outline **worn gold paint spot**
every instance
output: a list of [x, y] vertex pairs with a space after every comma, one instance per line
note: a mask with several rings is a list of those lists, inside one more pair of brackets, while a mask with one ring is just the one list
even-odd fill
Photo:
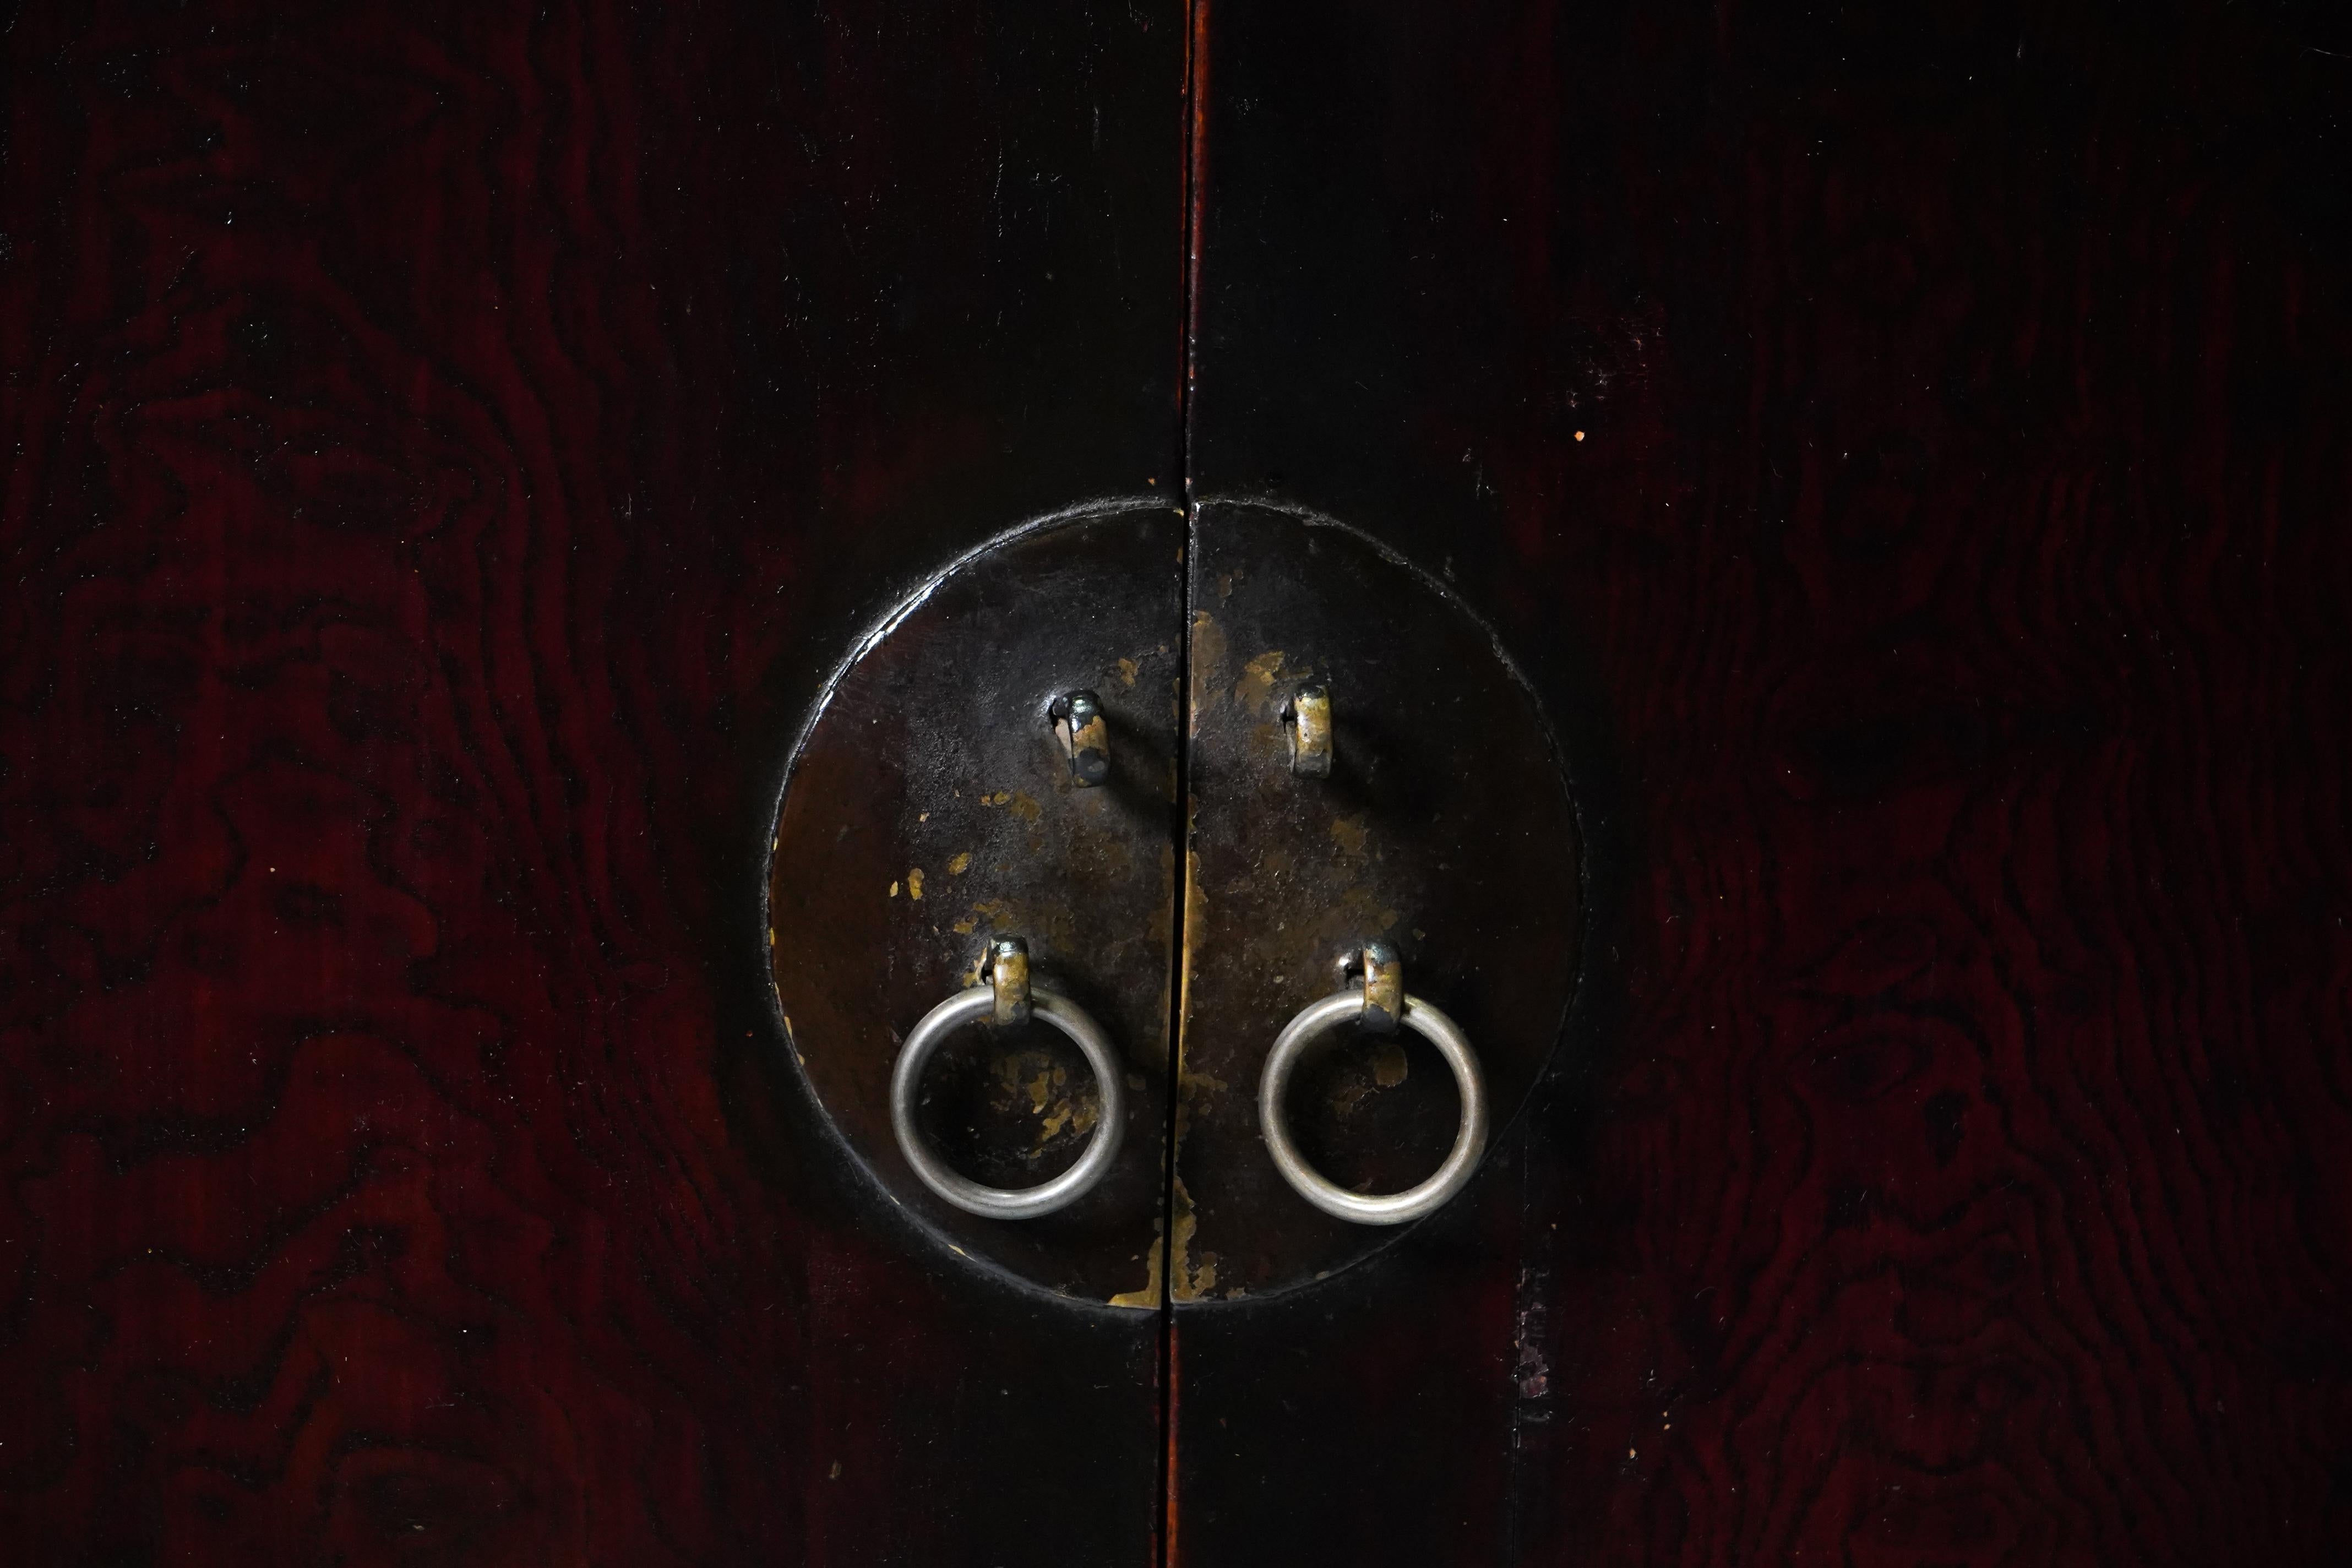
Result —
[[[1208, 900], [1201, 885], [1201, 865], [1198, 851], [1187, 851], [1185, 915], [1177, 1042], [1177, 1099], [1172, 1132], [1171, 1161], [1179, 1158], [1189, 1135], [1193, 1106], [1226, 1090], [1228, 1084], [1212, 1075], [1192, 1071], [1186, 1058], [1191, 1013], [1190, 989], [1207, 928]], [[1213, 1287], [1217, 1264], [1213, 1254], [1192, 1259], [1190, 1247], [1198, 1225], [1181, 1177], [1172, 1184], [1171, 1249], [1175, 1261], [1170, 1275], [1171, 1298], [1181, 1300], [1199, 1300]]]
[[970, 852], [960, 852], [950, 858], [947, 866], [948, 873], [952, 876], [960, 876], [969, 868], [971, 858]]
[[[953, 922], [952, 929], [960, 934], [971, 934], [983, 921], [994, 927], [1000, 927], [1009, 922], [1016, 909], [1010, 900], [992, 900], [982, 901], [971, 906], [970, 913]], [[967, 983], [976, 983], [978, 959], [967, 977]]]
[[914, 901], [920, 901], [924, 896], [924, 873], [919, 868], [910, 868], [906, 879], [909, 899]]
[[[1189, 1134], [1192, 1106], [1228, 1089], [1228, 1084], [1215, 1076], [1192, 1071], [1185, 1058], [1192, 1008], [1190, 992], [1208, 925], [1208, 899], [1202, 886], [1200, 856], [1188, 849], [1185, 859], [1186, 889], [1178, 1015], [1176, 1102], [1171, 1160], [1178, 1160]], [[1192, 1254], [1198, 1224], [1187, 1189], [1180, 1176], [1171, 1183], [1168, 1254], [1173, 1261], [1167, 1272], [1170, 1298], [1181, 1302], [1204, 1299], [1215, 1289], [1219, 1259], [1214, 1253]], [[1207, 617], [1196, 617], [1195, 658], [1201, 658], [1200, 627]], [[1197, 801], [1188, 803], [1188, 828], [1197, 807]]]
[[1017, 792], [1011, 796], [1010, 804], [1013, 814], [1032, 824], [1037, 823], [1042, 814], [1042, 807], [1036, 800], [1025, 793]]
[[1026, 1112], [1040, 1119], [1028, 1155], [1033, 1161], [1048, 1153], [1056, 1142], [1066, 1137], [1081, 1137], [1091, 1131], [1100, 1120], [1099, 1089], [1089, 1079], [1072, 1089], [1069, 1071], [1041, 1050], [1015, 1050], [1000, 1056], [993, 1066], [996, 1078], [995, 1109], [1003, 1113]]
[[1278, 649], [1260, 655], [1244, 665], [1243, 674], [1233, 688], [1233, 698], [1246, 710], [1259, 709], [1269, 702], [1275, 682], [1285, 663], [1286, 654]]
[[1115, 1294], [1108, 1299], [1108, 1304], [1117, 1307], [1158, 1310], [1161, 1304], [1165, 1229], [1163, 1219], [1155, 1216], [1153, 1243], [1145, 1257], [1147, 1277], [1145, 1284], [1138, 1289]]
[[[1180, 967], [1179, 1032], [1177, 1046], [1181, 1089], [1185, 1083], [1184, 1051], [1192, 1010], [1190, 991], [1208, 928], [1208, 900], [1202, 886], [1200, 856], [1197, 850], [1186, 850], [1184, 918]], [[1181, 1095], [1175, 1130], [1177, 1145], [1181, 1149], [1186, 1126]], [[1188, 813], [1188, 829], [1197, 814], [1197, 800]]]
[[1170, 1250], [1174, 1262], [1169, 1289], [1171, 1299], [1180, 1302], [1205, 1300], [1213, 1289], [1217, 1277], [1218, 1255], [1207, 1251], [1194, 1258], [1192, 1248], [1199, 1226], [1193, 1205], [1181, 1176], [1171, 1183], [1171, 1201], [1173, 1222]]
[[1230, 1087], [1226, 1081], [1211, 1075], [1184, 1070], [1180, 1073], [1179, 1086], [1180, 1095], [1188, 1101], [1196, 1095], [1221, 1093]]
[[1382, 1047], [1375, 1058], [1373, 1068], [1374, 1080], [1379, 1087], [1384, 1089], [1393, 1088], [1404, 1081], [1408, 1074], [1408, 1061], [1402, 1044], [1391, 1042]]
[[1121, 658], [1117, 661], [1117, 669], [1123, 685], [1129, 688], [1133, 687], [1136, 681], [1139, 668], [1138, 661], [1126, 658]]
[[889, 885], [887, 897], [895, 899], [898, 894], [900, 888], [900, 882], [894, 879]]
[[1013, 798], [1009, 792], [999, 791], [992, 794], [983, 794], [981, 797], [982, 805], [989, 806], [1001, 806]]
[[1008, 1112], [1023, 1108], [1041, 1120], [1030, 1150], [1031, 1158], [1044, 1156], [1056, 1141], [1066, 1136], [1082, 1136], [1092, 1131], [1100, 1119], [1099, 1089], [1089, 1081], [1072, 1093], [1068, 1070], [1040, 1051], [1016, 1051], [1000, 1058], [996, 1064], [999, 1090], [996, 1108]]
[[1098, 1099], [1086, 1096], [1065, 1096], [1045, 1115], [1038, 1136], [1039, 1148], [1066, 1131], [1074, 1135], [1085, 1135], [1099, 1122], [1100, 1106]]
[[1345, 817], [1333, 820], [1330, 830], [1332, 837], [1345, 853], [1357, 856], [1363, 853], [1368, 836], [1366, 816], [1360, 815], [1353, 817]]

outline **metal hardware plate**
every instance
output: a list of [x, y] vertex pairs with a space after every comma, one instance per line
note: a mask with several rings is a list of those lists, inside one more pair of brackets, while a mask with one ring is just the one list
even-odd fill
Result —
[[[961, 562], [908, 600], [844, 667], [795, 752], [778, 814], [770, 884], [772, 971], [789, 1039], [814, 1097], [869, 1171], [959, 1252], [1079, 1300], [1154, 1308], [1163, 1293], [1189, 1304], [1276, 1291], [1334, 1272], [1392, 1238], [1309, 1205], [1283, 1180], [1261, 1135], [1258, 1079], [1284, 1021], [1349, 984], [1380, 1005], [1297, 1062], [1283, 1117], [1301, 1157], [1343, 1189], [1385, 1194], [1416, 1187], [1445, 1161], [1462, 1118], [1454, 1074], [1422, 1034], [1399, 1027], [1401, 981], [1466, 1032], [1497, 1131], [1513, 1118], [1553, 1047], [1573, 987], [1580, 905], [1577, 834], [1563, 771], [1536, 700], [1486, 627], [1435, 580], [1344, 527], [1263, 506], [1206, 503], [1186, 522], [1165, 505], [1107, 511], [1013, 533]], [[1056, 1213], [1014, 1219], [965, 1213], [919, 1181], [892, 1135], [891, 1068], [908, 1032], [945, 998], [982, 983], [992, 942], [1022, 938], [1037, 982], [1097, 1018], [1126, 1068], [1123, 1143], [1101, 1183]], [[945, 1040], [918, 1082], [919, 1143], [985, 1188], [1030, 1188], [1071, 1167], [1098, 1122], [1102, 1099], [1079, 1049], [1006, 993]], [[1170, 984], [1184, 984], [1181, 1064], [1169, 1070]], [[1179, 726], [1187, 712], [1187, 813], [1177, 812]], [[1179, 847], [1184, 861], [1182, 955], [1177, 952]]]
[[[1260, 1069], [1282, 1022], [1341, 984], [1339, 964], [1370, 941], [1394, 947], [1414, 990], [1460, 1023], [1484, 1068], [1496, 1131], [1513, 1119], [1559, 1035], [1575, 979], [1582, 893], [1574, 813], [1555, 742], [1530, 689], [1484, 626], [1433, 578], [1339, 524], [1267, 507], [1209, 502], [1198, 509], [1191, 564], [1190, 850], [1185, 907], [1186, 987], [1179, 1092], [1171, 1293], [1180, 1303], [1267, 1293], [1334, 1271], [1394, 1238], [1317, 1211], [1286, 1186], [1261, 1141], [1255, 1101]], [[1357, 1030], [1297, 1068], [1285, 1109], [1292, 1137], [1315, 1167], [1343, 1186], [1378, 1194], [1411, 1188], [1438, 1168], [1455, 1137], [1460, 1106], [1451, 1073], [1433, 1047], [1413, 1034]], [[1328, 693], [1328, 775], [1301, 774], [1285, 712], [1312, 690]]]
[[[992, 543], [915, 595], [839, 674], [796, 751], [779, 810], [770, 880], [771, 965], [791, 1045], [815, 1097], [869, 1171], [960, 1251], [1076, 1298], [1155, 1309], [1167, 1102], [1184, 520], [1161, 503], [1042, 526]], [[1101, 1024], [1126, 1064], [1127, 1129], [1118, 1159], [1102, 1183], [1062, 1212], [1023, 1221], [989, 1220], [953, 1209], [921, 1184], [898, 1152], [889, 1121], [889, 1079], [899, 1041], [940, 998], [977, 980], [992, 938], [1024, 937], [1038, 981], [1067, 994]], [[919, 1121], [931, 1143], [964, 1175], [996, 1187], [1033, 1186], [1072, 1164], [1090, 1134], [1101, 1103], [1081, 1054], [1041, 1020], [1003, 1030], [975, 1025], [943, 1045], [924, 1078]], [[1074, 690], [1093, 695], [1108, 757], [1080, 776], [1049, 710]]]

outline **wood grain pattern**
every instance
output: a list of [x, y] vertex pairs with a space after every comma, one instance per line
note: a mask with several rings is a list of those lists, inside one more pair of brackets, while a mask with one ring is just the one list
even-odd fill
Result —
[[2352, 1546], [2347, 1025], [2352, 910], [2345, 740], [2352, 582], [2352, 281], [2341, 170], [2346, 43], [2301, 9], [2203, 5], [2130, 17], [2085, 6], [1859, 11], [1536, 5], [1472, 16], [1416, 6], [1217, 9], [1192, 472], [1206, 493], [1275, 494], [1350, 519], [1455, 580], [1498, 621], [1577, 741], [1597, 889], [1570, 1073], [1462, 1211], [1313, 1301], [1179, 1315], [1179, 1557], [1209, 1565], [1280, 1548], [1363, 1562], [2326, 1563]]
[[[26, 6], [7, 33], [0, 405], [7, 452], [0, 643], [0, 1525], [27, 1562], [1118, 1562], [1148, 1557], [1159, 1452], [1149, 1327], [1052, 1310], [955, 1268], [824, 1149], [771, 1035], [755, 923], [761, 829], [793, 723], [852, 634], [921, 571], [1028, 514], [1177, 484], [1180, 18], [1093, 9], [399, 6]], [[2290, 5], [1846, 12], [1533, 5], [1217, 8], [1192, 474], [1204, 492], [1286, 498], [1360, 524], [1456, 583], [1537, 673], [1576, 751], [1594, 900], [1565, 1078], [1506, 1139], [1465, 1204], [1319, 1292], [1178, 1315], [1176, 1556], [1186, 1561], [2334, 1563], [2352, 1541], [2347, 768], [2352, 396], [2340, 25]]]
[[[24, 1562], [991, 1562], [1048, 1533], [1092, 1562], [1148, 1555], [1159, 1458], [1152, 1330], [1041, 1321], [1035, 1303], [962, 1277], [828, 1156], [775, 1057], [755, 916], [761, 839], [792, 723], [861, 619], [961, 547], [1068, 498], [1173, 484], [1181, 48], [1174, 20], [1118, 7], [1034, 16], [942, 5], [866, 18], [719, 4], [653, 12], [587, 0], [575, 5], [26, 6], [7, 31], [8, 144], [0, 268], [7, 466], [0, 652], [0, 1522]], [[1078, 1447], [1050, 1474], [1024, 1457], [1073, 1432]]]

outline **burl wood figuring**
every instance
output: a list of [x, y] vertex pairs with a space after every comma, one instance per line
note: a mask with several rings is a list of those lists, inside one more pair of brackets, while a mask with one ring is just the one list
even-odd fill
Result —
[[[2352, 712], [2352, 26], [2287, 0], [2152, 6], [1283, 4], [35, 4], [0, 28], [0, 1560], [30, 1563], [1603, 1564], [2336, 1564], [2352, 1551], [2352, 885], [2346, 715]], [[1171, 1287], [1119, 1310], [961, 1257], [830, 1128], [776, 1016], [761, 892], [791, 748], [845, 658], [917, 584], [1026, 520], [1104, 503], [1179, 507], [1335, 518], [1446, 586], [1525, 673], [1575, 789], [1576, 936], [1543, 979], [1573, 1001], [1546, 1069], [1460, 1200], [1326, 1278], [1255, 1298]]]
[[968, 547], [1074, 500], [1177, 491], [1184, 34], [1180, 15], [1118, 6], [919, 6], [862, 16], [805, 6], [360, 3], [301, 5], [30, 5], [9, 20], [0, 289], [6, 491], [0, 626], [0, 1560], [30, 1563], [951, 1563], [1150, 1562], [1160, 1495], [1160, 1328], [1150, 1311], [1045, 1317], [1028, 1292], [960, 1268], [824, 1138], [772, 1027], [759, 895], [784, 758], [824, 681], [872, 620]]
[[1196, 497], [1270, 496], [1343, 517], [1454, 582], [1533, 671], [1577, 768], [1593, 894], [1577, 1001], [1551, 1097], [1497, 1141], [1477, 1188], [1335, 1288], [1259, 1305], [1176, 1307], [1174, 1556], [1197, 1568], [1246, 1562], [1708, 1564], [2335, 1564], [2352, 1555], [2352, 31], [2303, 7], [1243, 5], [1216, 0], [1208, 17], [1189, 476]]

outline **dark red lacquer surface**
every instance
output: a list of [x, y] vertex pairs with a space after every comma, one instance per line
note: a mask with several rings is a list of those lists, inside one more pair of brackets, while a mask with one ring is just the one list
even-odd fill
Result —
[[[2336, 1563], [2352, 1542], [2352, 1109], [2345, 715], [2352, 710], [2352, 364], [2345, 141], [2352, 39], [2320, 8], [1221, 5], [1206, 19], [1195, 395], [1180, 440], [1186, 20], [1171, 8], [390, 5], [26, 5], [5, 32], [7, 145], [0, 232], [0, 1556], [32, 1563], [1146, 1563], [1168, 1455], [1177, 1560], [1326, 1563]], [[1166, 1432], [1153, 1317], [1055, 1308], [941, 1255], [844, 1162], [777, 1056], [756, 916], [767, 814], [794, 725], [857, 630], [917, 577], [1013, 521], [1092, 498], [1172, 493], [1300, 502], [1370, 531], [1459, 588], [1534, 674], [1572, 752], [1590, 879], [1580, 987], [1559, 1074], [1455, 1209], [1318, 1289], [1176, 1311]]]
[[755, 908], [776, 770], [815, 681], [906, 581], [1034, 510], [1175, 485], [1182, 30], [1166, 16], [935, 7], [864, 19], [763, 6], [29, 5], [6, 30], [8, 148], [0, 267], [6, 493], [0, 637], [0, 1557], [20, 1563], [993, 1563], [1050, 1537], [1073, 1562], [1148, 1558], [1158, 1489], [1157, 1332], [1148, 1313], [1055, 1320], [919, 1242], [812, 1130], [771, 1038]]
[[2351, 876], [2346, 714], [2352, 711], [2352, 298], [2345, 182], [2352, 42], [2316, 12], [2278, 8], [1284, 5], [1214, 13], [1192, 473], [1197, 493], [1273, 493], [1352, 519], [1454, 578], [1533, 663], [1580, 757], [1595, 889], [1584, 997], [1555, 1101], [1501, 1142], [1474, 1198], [1326, 1294], [1265, 1309], [1178, 1309], [1178, 1556], [1205, 1568], [1298, 1548], [1300, 1561], [1734, 1564], [2334, 1563], [2352, 1555]]

